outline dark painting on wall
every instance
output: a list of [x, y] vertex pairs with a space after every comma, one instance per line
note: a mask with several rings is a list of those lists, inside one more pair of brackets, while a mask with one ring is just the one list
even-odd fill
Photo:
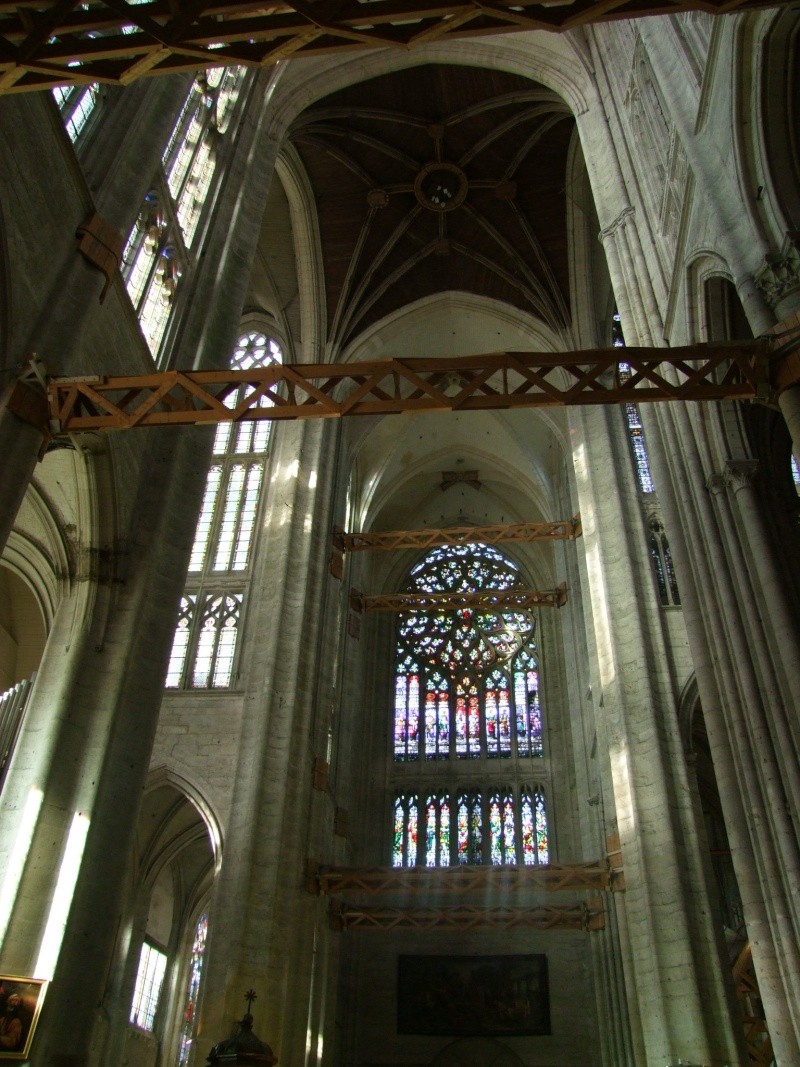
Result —
[[33, 1037], [47, 984], [44, 980], [7, 975], [0, 975], [0, 1060], [23, 1060], [28, 1058]]
[[401, 955], [398, 959], [398, 1033], [407, 1034], [478, 1036], [522, 1036], [551, 1034], [546, 955], [534, 955], [444, 956]]

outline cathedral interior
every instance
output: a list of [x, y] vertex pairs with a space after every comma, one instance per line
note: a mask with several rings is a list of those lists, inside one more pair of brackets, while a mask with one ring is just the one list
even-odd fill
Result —
[[798, 1067], [800, 1053], [800, 8], [794, 3], [611, 0], [307, 3], [33, 0], [0, 6], [0, 986], [0, 1057], [44, 1067], [187, 1067], [232, 1062], [296, 1067]]

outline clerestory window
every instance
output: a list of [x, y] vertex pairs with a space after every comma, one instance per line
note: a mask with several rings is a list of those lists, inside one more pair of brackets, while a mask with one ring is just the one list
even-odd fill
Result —
[[[182, 600], [165, 684], [166, 688], [215, 689], [230, 687], [233, 683], [246, 583], [253, 552], [257, 516], [271, 425], [269, 420], [220, 424], [216, 430], [213, 453], [188, 569], [186, 589]], [[282, 362], [282, 351], [277, 341], [261, 331], [254, 330], [241, 334], [231, 359], [231, 368], [245, 370]], [[244, 385], [226, 398], [225, 404], [233, 410], [249, 388]], [[270, 407], [269, 399], [262, 396], [258, 406]]]
[[245, 78], [244, 67], [210, 69], [197, 75], [162, 156], [162, 164], [155, 176], [123, 254], [123, 275], [143, 333], [153, 355], [157, 355], [163, 339], [182, 277], [193, 264], [197, 255], [195, 244], [204, 207], [213, 185], [217, 161], [229, 131], [231, 117]]
[[[629, 441], [634, 461], [640, 492], [647, 494], [655, 492], [655, 486], [651, 471], [648, 451], [644, 431], [638, 406], [633, 403], [625, 403], [624, 409]], [[612, 316], [612, 340], [614, 347], [625, 348], [625, 343], [619, 314], [615, 310]], [[620, 382], [628, 381], [631, 377], [631, 369], [628, 362], [620, 360], [617, 365], [617, 371]]]
[[51, 90], [54, 99], [58, 107], [68, 135], [71, 141], [75, 143], [88, 126], [89, 122], [95, 115], [101, 96], [101, 89], [99, 83], [93, 83], [89, 85], [71, 86], [59, 86]]
[[[422, 610], [400, 616], [395, 659], [393, 754], [394, 773], [392, 862], [394, 866], [477, 864], [533, 864], [549, 862], [545, 790], [538, 781], [530, 781], [531, 768], [544, 762], [544, 736], [534, 615], [529, 611], [493, 612], [464, 605], [453, 611]], [[522, 586], [518, 566], [492, 546], [480, 544], [436, 548], [412, 569], [406, 590], [415, 593], [474, 593]]]

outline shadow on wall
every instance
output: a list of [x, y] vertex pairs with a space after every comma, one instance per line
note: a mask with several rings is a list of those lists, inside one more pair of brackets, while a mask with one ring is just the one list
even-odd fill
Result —
[[6, 567], [0, 564], [0, 694], [19, 682], [29, 678], [39, 666], [43, 654], [46, 636], [44, 619], [34, 594], [23, 579]]
[[474, 1039], [458, 1040], [448, 1046], [431, 1061], [431, 1067], [524, 1067], [523, 1061], [514, 1053], [497, 1040], [484, 1038], [474, 1038]]

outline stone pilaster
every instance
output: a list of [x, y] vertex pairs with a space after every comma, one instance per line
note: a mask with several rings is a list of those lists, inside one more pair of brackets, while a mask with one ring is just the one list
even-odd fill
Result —
[[636, 1062], [655, 1066], [679, 1061], [740, 1063], [740, 1052], [725, 981], [721, 945], [711, 920], [704, 869], [677, 717], [677, 697], [670, 671], [662, 617], [656, 601], [641, 514], [619, 412], [584, 411], [576, 422], [587, 450], [591, 441], [591, 482], [577, 477], [602, 701], [596, 712], [607, 740], [608, 786], [604, 801], [607, 820], [616, 816], [625, 870], [626, 892], [614, 896], [619, 924], [627, 1002], [632, 1019]]
[[343, 589], [328, 573], [332, 495], [338, 426], [320, 419], [282, 424], [276, 428], [266, 487], [268, 493], [261, 544], [259, 570], [253, 580], [248, 622], [250, 637], [247, 686], [235, 782], [231, 822], [227, 829], [223, 862], [212, 900], [208, 965], [199, 1040], [212, 1043], [227, 1032], [240, 1011], [243, 993], [252, 986], [258, 994], [258, 1029], [284, 1063], [304, 1063], [315, 940], [326, 937], [325, 904], [306, 892], [304, 881], [312, 829], [312, 796], [317, 708], [327, 708], [326, 694], [317, 692], [324, 648], [336, 649], [335, 636], [323, 633], [328, 609]]

